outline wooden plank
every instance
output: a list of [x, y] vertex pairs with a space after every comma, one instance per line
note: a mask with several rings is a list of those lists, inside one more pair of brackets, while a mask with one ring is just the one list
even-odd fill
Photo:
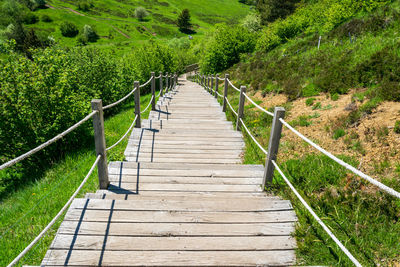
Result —
[[109, 163], [109, 169], [117, 168], [121, 168], [121, 165], [125, 169], [136, 169], [139, 165], [141, 169], [151, 169], [174, 170], [226, 170], [247, 171], [254, 172], [263, 173], [264, 169], [263, 165], [240, 165], [236, 164], [228, 165], [221, 165], [217, 166], [208, 164], [195, 164], [197, 165], [189, 164], [172, 164], [168, 163], [164, 164], [146, 163], [126, 162], [116, 161]]
[[182, 163], [196, 163], [205, 164], [203, 163], [212, 164], [229, 164], [240, 163], [243, 161], [239, 158], [235, 159], [218, 158], [214, 159], [206, 159], [202, 158], [191, 157], [187, 155], [186, 157], [176, 158], [171, 158], [163, 156], [164, 157], [143, 157], [145, 156], [133, 157], [128, 156], [127, 155], [126, 160], [131, 161], [144, 162], [175, 163], [177, 162]]
[[102, 250], [104, 243], [107, 251], [115, 250], [128, 251], [172, 251], [176, 250], [185, 251], [204, 251], [208, 250], [219, 251], [223, 250], [238, 251], [256, 251], [260, 250], [264, 251], [273, 250], [293, 249], [295, 246], [295, 240], [289, 236], [249, 236], [219, 237], [215, 236], [211, 237], [162, 237], [120, 236], [108, 235], [107, 240], [105, 245], [103, 235], [81, 235], [75, 236], [71, 230], [71, 234], [59, 234], [54, 243], [49, 247], [52, 249], [70, 249], [73, 243], [73, 250]]
[[163, 152], [139, 151], [139, 154], [136, 149], [136, 151], [130, 151], [132, 152], [126, 151], [125, 154], [126, 156], [131, 157], [136, 157], [138, 156], [146, 158], [154, 157], [158, 157], [181, 158], [187, 158], [185, 157], [200, 159], [216, 159], [223, 158], [228, 159], [226, 158], [235, 159], [240, 158], [242, 151], [238, 151], [234, 152], [230, 151], [223, 152], [225, 151], [216, 151], [205, 153], [188, 153], [191, 151], [184, 151], [187, 153], [180, 153], [180, 151]]
[[128, 223], [73, 221], [64, 221], [58, 230], [58, 234], [100, 235], [119, 236], [157, 236], [161, 237], [176, 236], [289, 236], [294, 229], [293, 223], [271, 223], [265, 224], [243, 223], [239, 224], [229, 223], [225, 224], [221, 223], [217, 224], [205, 223]]
[[76, 209], [81, 209], [85, 208], [87, 210], [94, 209], [99, 210], [104, 209], [106, 210], [111, 209], [112, 205], [114, 210], [130, 210], [134, 211], [141, 210], [146, 210], [157, 211], [161, 210], [176, 211], [219, 211], [223, 212], [238, 211], [245, 212], [254, 211], [259, 212], [270, 211], [291, 210], [292, 208], [290, 201], [284, 200], [276, 200], [256, 198], [257, 199], [248, 199], [244, 201], [241, 199], [237, 200], [233, 199], [220, 199], [216, 200], [210, 199], [204, 199], [201, 201], [195, 200], [189, 198], [184, 201], [166, 197], [157, 199], [141, 198], [139, 197], [133, 201], [111, 200], [92, 199], [94, 200], [80, 199], [75, 199], [71, 205], [71, 208]]
[[[227, 177], [212, 177], [214, 178], [206, 177], [172, 177], [150, 176], [140, 176], [139, 178], [139, 183], [167, 183], [178, 184], [176, 183], [185, 184], [219, 184], [242, 185], [260, 185], [262, 182], [262, 178], [251, 178], [233, 177], [235, 178]], [[136, 182], [138, 179], [137, 175], [110, 175], [109, 178], [110, 182], [118, 183], [119, 182]]]
[[[121, 169], [117, 168], [109, 168], [109, 174], [116, 174], [137, 175], [139, 171], [139, 173], [139, 175], [156, 176], [179, 176], [183, 177], [190, 176], [198, 177], [205, 176], [212, 177], [216, 176], [239, 177], [256, 178], [260, 177], [260, 171], [236, 170], [177, 170], [155, 169], [144, 169], [140, 168], [139, 170], [135, 169], [127, 168], [122, 169], [122, 174]], [[144, 164], [147, 162], [143, 162], [140, 164]], [[163, 164], [161, 163], [154, 163], [157, 164]], [[185, 163], [181, 165], [186, 165]]]
[[99, 265], [100, 256], [102, 256], [101, 266], [141, 266], [145, 263], [146, 266], [237, 266], [285, 266], [295, 264], [295, 254], [293, 250], [273, 251], [188, 251], [162, 251], [155, 253], [151, 251], [105, 251], [81, 250], [72, 250], [69, 254], [68, 250], [53, 250], [45, 265], [64, 265], [67, 255], [69, 256], [68, 265], [89, 266], [95, 266]]

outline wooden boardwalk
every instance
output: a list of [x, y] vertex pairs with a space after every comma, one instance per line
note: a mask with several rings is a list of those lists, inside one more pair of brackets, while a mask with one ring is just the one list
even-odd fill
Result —
[[97, 265], [112, 266], [281, 266], [295, 264], [295, 241], [291, 236], [296, 218], [290, 202], [266, 194], [260, 187], [264, 170], [262, 165], [240, 165], [244, 144], [241, 133], [234, 130], [232, 124], [228, 122], [218, 102], [198, 85], [181, 79], [181, 86], [158, 103], [158, 110], [151, 112], [149, 119], [142, 122], [142, 128], [133, 130], [125, 153], [127, 162], [110, 162], [109, 168], [110, 184], [109, 189], [87, 194], [87, 198], [74, 200], [63, 221], [51, 246], [42, 262], [44, 266], [70, 265], [89, 266]]

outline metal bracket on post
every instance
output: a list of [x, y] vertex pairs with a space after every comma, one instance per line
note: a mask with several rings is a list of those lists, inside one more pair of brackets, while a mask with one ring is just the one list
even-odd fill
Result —
[[239, 131], [241, 130], [241, 123], [240, 119], [244, 118], [243, 117], [244, 111], [244, 106], [245, 98], [244, 93], [246, 92], [246, 88], [245, 86], [241, 86], [240, 89], [240, 93], [239, 104], [237, 120], [236, 126], [236, 130]]
[[220, 75], [216, 74], [215, 79], [215, 91], [214, 95], [216, 99], [218, 96], [217, 91], [218, 93], [219, 80], [219, 76]]
[[229, 74], [225, 74], [224, 87], [224, 92], [223, 97], [224, 95], [223, 102], [223, 112], [226, 112], [226, 104], [227, 106], [226, 99], [228, 91], [228, 89], [229, 83], [228, 85]]
[[95, 142], [96, 156], [101, 155], [101, 159], [99, 160], [97, 165], [98, 169], [98, 176], [100, 189], [108, 189], [109, 184], [108, 169], [107, 159], [106, 152], [106, 144], [105, 140], [104, 127], [103, 108], [101, 99], [93, 99], [91, 103], [92, 110], [97, 112], [93, 117], [94, 136]]
[[151, 72], [151, 84], [152, 100], [152, 111], [155, 111], [156, 102], [155, 85], [155, 72]]
[[163, 75], [161, 71], [159, 72], [160, 76], [160, 86], [159, 84], [160, 88], [160, 95], [162, 98], [163, 94]]
[[140, 83], [137, 81], [135, 81], [134, 84], [134, 86], [136, 89], [134, 93], [135, 111], [135, 115], [139, 116], [137, 118], [137, 120], [135, 126], [135, 128], [141, 128], [141, 117], [140, 100]]
[[272, 183], [274, 172], [274, 166], [272, 160], [276, 161], [281, 136], [282, 128], [282, 124], [280, 120], [281, 118], [283, 119], [285, 115], [285, 109], [282, 107], [275, 107], [274, 114], [270, 136], [269, 141], [268, 152], [266, 160], [265, 167], [263, 182], [262, 187], [264, 189], [266, 185], [270, 185]]

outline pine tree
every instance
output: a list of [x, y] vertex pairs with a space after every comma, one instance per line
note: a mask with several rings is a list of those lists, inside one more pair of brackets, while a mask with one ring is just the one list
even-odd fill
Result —
[[191, 19], [190, 14], [188, 9], [184, 9], [181, 13], [178, 18], [177, 23], [178, 26], [181, 31], [186, 31], [191, 29], [192, 25], [190, 21]]

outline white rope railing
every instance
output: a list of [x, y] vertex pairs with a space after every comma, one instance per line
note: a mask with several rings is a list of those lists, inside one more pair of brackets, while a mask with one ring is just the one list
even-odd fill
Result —
[[108, 151], [112, 149], [118, 145], [128, 134], [132, 129], [133, 128], [138, 117], [138, 115], [136, 115], [131, 125], [124, 135], [114, 144], [111, 146], [107, 148], [106, 147], [106, 151]]
[[257, 104], [245, 93], [244, 92], [244, 96], [257, 108], [263, 112], [273, 117], [274, 115], [273, 113], [266, 110]]
[[230, 84], [232, 88], [239, 92], [240, 92], [240, 88], [239, 90], [236, 86], [235, 87], [229, 79], [227, 79], [228, 83]]
[[157, 76], [159, 77], [155, 77], [155, 79], [158, 79], [162, 77], [162, 75]]
[[159, 97], [160, 96], [163, 89], [161, 89], [158, 94], [157, 97]]
[[362, 178], [377, 186], [377, 187], [395, 197], [400, 198], [400, 193], [365, 174], [358, 170], [352, 166], [339, 159], [333, 155], [329, 152], [319, 146], [303, 135], [295, 129], [282, 119], [279, 119], [281, 123], [294, 133], [313, 147], [327, 156], [333, 160], [347, 169], [351, 171]]
[[148, 81], [138, 87], [142, 88], [148, 85], [152, 80], [152, 79], [151, 77]]
[[231, 105], [227, 97], [226, 98], [225, 96], [226, 102], [230, 108], [233, 113], [237, 116], [238, 116], [238, 113], [236, 112], [235, 111]]
[[216, 92], [219, 97], [223, 97], [222, 93], [221, 95], [217, 90]]
[[53, 138], [33, 149], [29, 151], [24, 154], [19, 156], [16, 158], [5, 163], [0, 166], [0, 170], [4, 169], [13, 165], [30, 156], [34, 154], [48, 146], [53, 143], [62, 138], [77, 128], [95, 115], [98, 111], [94, 111], [88, 115], [83, 119], [72, 126], [65, 131], [59, 134]]
[[135, 88], [125, 96], [119, 100], [113, 103], [103, 107], [103, 110], [105, 110], [113, 107], [117, 105], [125, 100], [134, 93], [137, 89], [138, 88]]
[[96, 159], [88, 173], [80, 185], [68, 201], [52, 220], [42, 231], [21, 253], [7, 266], [11, 267], [18, 263], [26, 254], [45, 234], [54, 224], [61, 216], [66, 210], [75, 198], [82, 188], [94, 170], [97, 164], [101, 158], [103, 156], [99, 155], [98, 155]]
[[322, 227], [325, 231], [333, 240], [339, 247], [348, 257], [354, 264], [355, 266], [360, 267], [362, 266], [355, 258], [347, 249], [336, 237], [324, 223], [312, 209], [308, 204], [297, 191], [284, 174], [274, 160], [272, 160], [272, 163], [280, 174], [281, 176], [300, 201], [311, 214], [314, 218]]
[[240, 119], [242, 125], [245, 129], [248, 134], [251, 138], [263, 152], [266, 156], [268, 153], [261, 145], [251, 133], [241, 118]]
[[147, 107], [142, 111], [141, 110], [141, 114], [145, 113], [151, 105], [154, 98], [154, 96], [152, 96], [150, 101]]

